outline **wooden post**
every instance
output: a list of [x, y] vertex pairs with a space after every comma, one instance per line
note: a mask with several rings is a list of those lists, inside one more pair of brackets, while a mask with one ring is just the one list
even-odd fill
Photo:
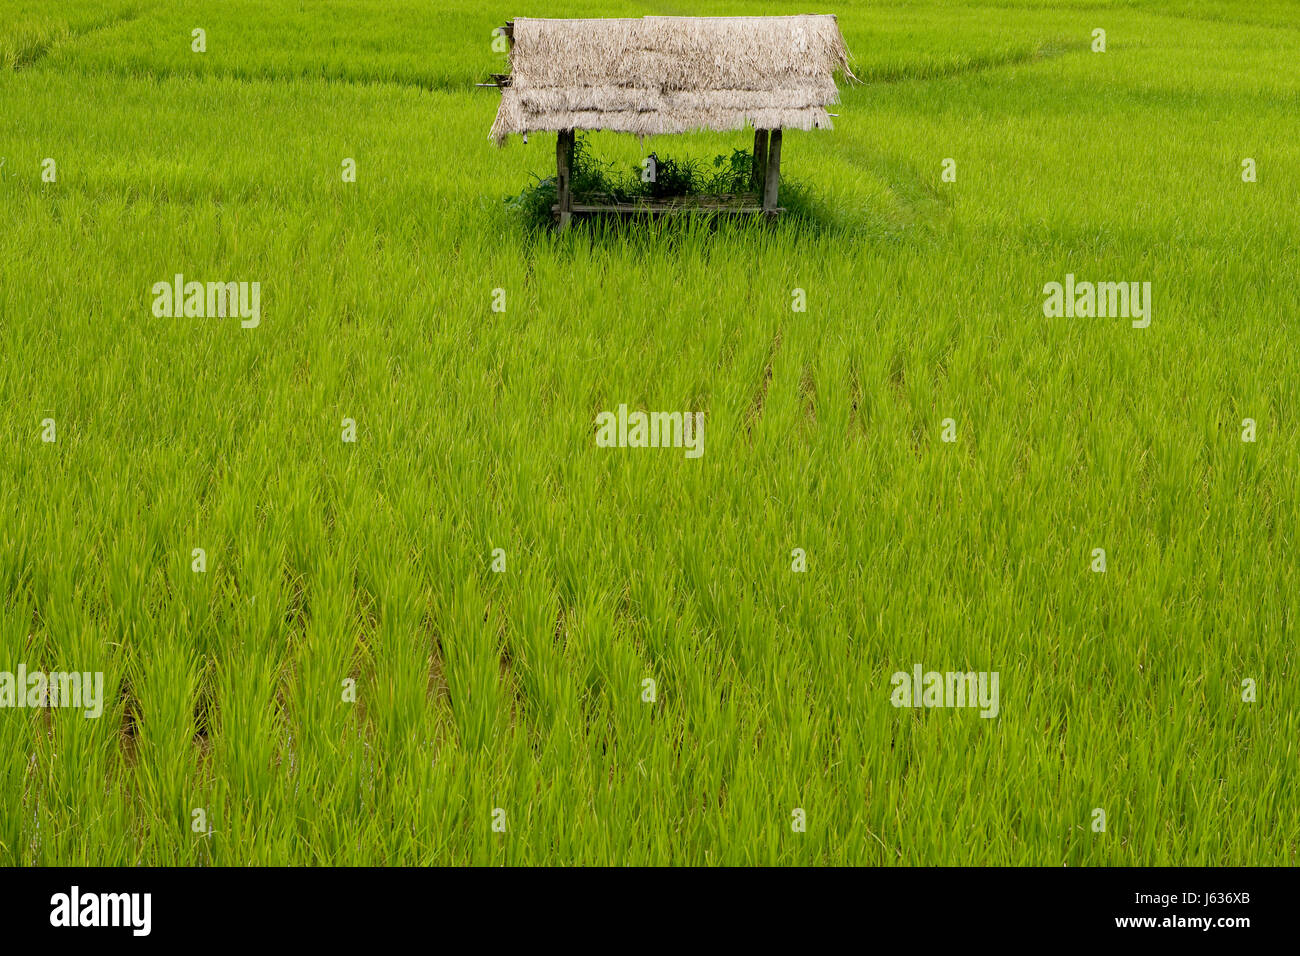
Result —
[[756, 128], [754, 138], [752, 180], [755, 191], [761, 192], [763, 186], [766, 173], [768, 142], [768, 130]]
[[557, 137], [556, 157], [557, 165], [557, 187], [558, 221], [560, 229], [567, 228], [571, 220], [572, 208], [572, 198], [570, 184], [574, 146], [574, 130], [561, 130]]
[[769, 216], [775, 216], [778, 200], [779, 174], [782, 133], [782, 129], [773, 129], [770, 134], [767, 157], [765, 182], [763, 194], [763, 210]]

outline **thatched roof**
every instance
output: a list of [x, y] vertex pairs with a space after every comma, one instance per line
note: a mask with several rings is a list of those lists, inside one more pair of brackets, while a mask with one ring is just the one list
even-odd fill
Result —
[[746, 128], [830, 128], [826, 106], [839, 102], [834, 73], [849, 74], [847, 51], [834, 16], [806, 15], [779, 17], [655, 17], [616, 19], [516, 19], [513, 24], [512, 72], [489, 137], [501, 144], [514, 132], [602, 129], [644, 135], [681, 133], [701, 129], [726, 131]]

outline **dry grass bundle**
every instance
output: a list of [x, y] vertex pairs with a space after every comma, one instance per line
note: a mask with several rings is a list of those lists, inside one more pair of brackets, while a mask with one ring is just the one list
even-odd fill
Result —
[[680, 133], [698, 129], [734, 130], [746, 127], [814, 129], [832, 126], [825, 107], [838, 101], [835, 72], [850, 76], [847, 51], [834, 16], [806, 15], [782, 17], [587, 19], [575, 20], [519, 19], [515, 21], [511, 85], [506, 88], [490, 137], [500, 145], [513, 132], [603, 129], [645, 135]]

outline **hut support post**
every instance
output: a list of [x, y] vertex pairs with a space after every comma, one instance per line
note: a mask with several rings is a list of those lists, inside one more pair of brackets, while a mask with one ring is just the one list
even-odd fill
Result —
[[775, 216], [777, 207], [778, 197], [780, 159], [782, 136], [782, 129], [775, 129], [770, 132], [766, 161], [766, 167], [762, 206], [765, 213], [769, 216]]
[[557, 170], [557, 181], [558, 223], [561, 229], [567, 228], [571, 220], [572, 212], [571, 176], [574, 149], [574, 130], [563, 130], [558, 133], [556, 150]]
[[755, 190], [761, 192], [765, 180], [768, 145], [768, 130], [756, 127], [754, 140], [752, 177]]

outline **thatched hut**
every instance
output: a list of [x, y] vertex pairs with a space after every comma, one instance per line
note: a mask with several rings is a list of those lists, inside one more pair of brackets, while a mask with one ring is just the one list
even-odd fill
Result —
[[835, 73], [848, 73], [848, 54], [834, 15], [771, 17], [660, 17], [608, 19], [516, 19], [507, 25], [512, 73], [495, 78], [503, 97], [489, 137], [501, 146], [512, 133], [557, 132], [558, 219], [564, 226], [573, 212], [622, 210], [574, 206], [567, 186], [575, 130], [607, 130], [640, 135], [676, 134], [699, 130], [730, 131], [754, 128], [755, 185], [762, 188], [762, 202], [738, 211], [776, 213], [782, 128], [825, 129], [833, 125], [826, 107], [838, 102]]

